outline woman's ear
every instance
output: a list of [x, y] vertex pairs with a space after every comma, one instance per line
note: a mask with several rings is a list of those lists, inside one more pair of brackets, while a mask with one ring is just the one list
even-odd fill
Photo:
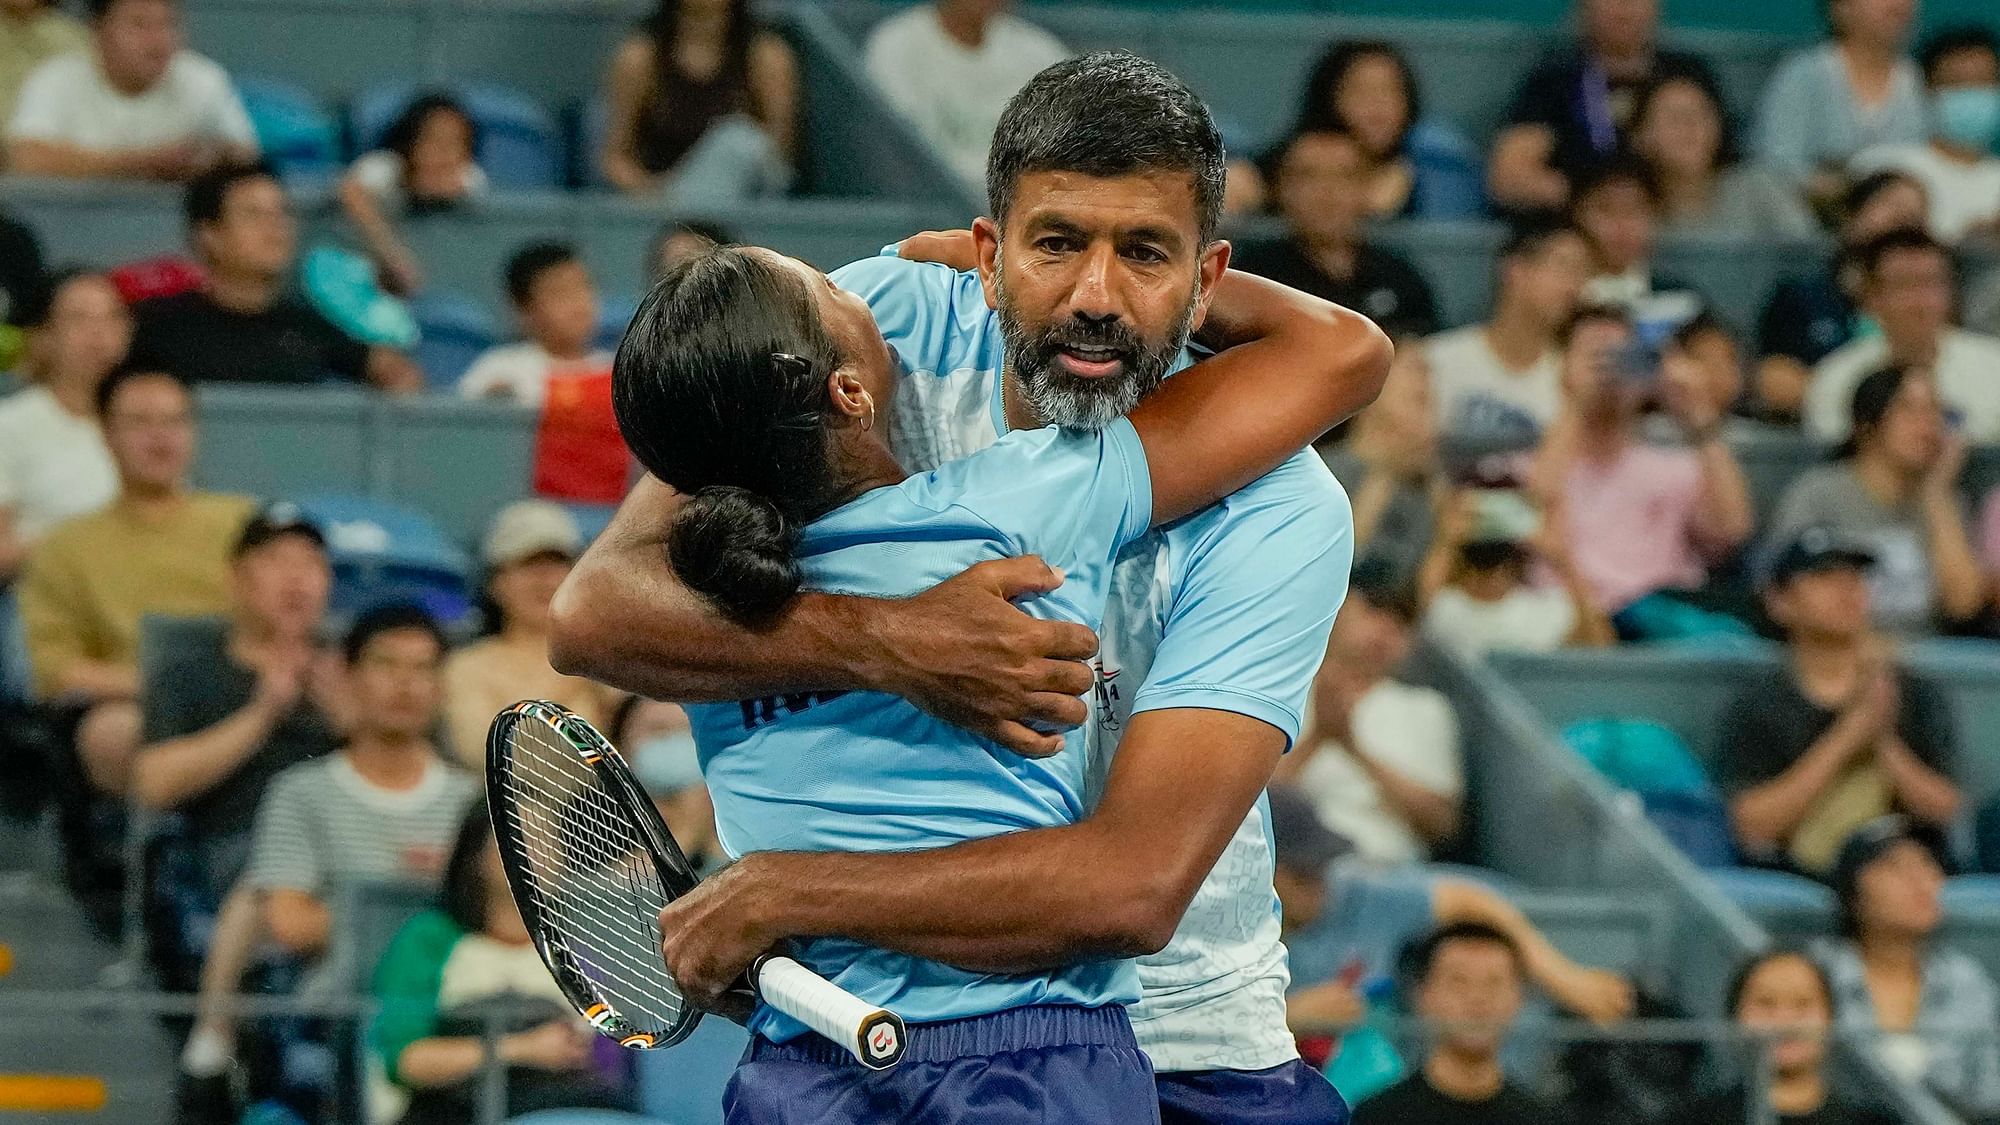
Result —
[[863, 424], [865, 428], [872, 425], [876, 409], [872, 396], [860, 379], [847, 367], [841, 367], [828, 376], [829, 399], [834, 412], [850, 420]]

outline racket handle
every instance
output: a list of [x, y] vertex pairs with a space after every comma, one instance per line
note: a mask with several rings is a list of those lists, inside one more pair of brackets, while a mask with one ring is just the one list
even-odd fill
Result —
[[763, 1000], [853, 1054], [866, 1067], [879, 1071], [894, 1066], [904, 1054], [907, 1034], [902, 1019], [893, 1013], [863, 1001], [789, 957], [771, 956], [760, 962], [755, 971], [757, 988]]

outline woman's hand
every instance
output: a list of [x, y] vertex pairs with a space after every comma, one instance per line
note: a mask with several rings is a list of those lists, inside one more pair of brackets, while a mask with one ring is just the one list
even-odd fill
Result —
[[906, 260], [942, 264], [961, 272], [977, 271], [979, 264], [977, 247], [972, 231], [968, 229], [920, 232], [898, 243], [898, 256]]

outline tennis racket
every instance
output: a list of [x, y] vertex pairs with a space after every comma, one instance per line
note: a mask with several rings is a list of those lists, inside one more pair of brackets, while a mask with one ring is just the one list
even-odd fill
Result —
[[[621, 756], [587, 721], [553, 702], [524, 701], [498, 714], [489, 732], [487, 786], [491, 815], [510, 889], [541, 957], [573, 1007], [599, 1032], [631, 1049], [671, 1047], [693, 1032], [703, 1012], [687, 1002], [663, 963], [660, 909], [697, 886], [698, 877]], [[901, 1059], [907, 1037], [900, 1017], [854, 996], [788, 957], [767, 955], [749, 973], [756, 996], [839, 1045], [870, 1069], [887, 1069]]]

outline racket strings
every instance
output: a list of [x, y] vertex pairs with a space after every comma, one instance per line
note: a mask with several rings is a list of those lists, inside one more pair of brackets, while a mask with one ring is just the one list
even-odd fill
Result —
[[658, 1033], [676, 1027], [687, 1013], [684, 998], [661, 962], [658, 912], [671, 900], [653, 867], [644, 840], [569, 739], [539, 719], [523, 719], [512, 731], [511, 766], [502, 781], [517, 813], [519, 830], [514, 845], [533, 903], [557, 935], [566, 961], [614, 1011], [637, 1029]]

